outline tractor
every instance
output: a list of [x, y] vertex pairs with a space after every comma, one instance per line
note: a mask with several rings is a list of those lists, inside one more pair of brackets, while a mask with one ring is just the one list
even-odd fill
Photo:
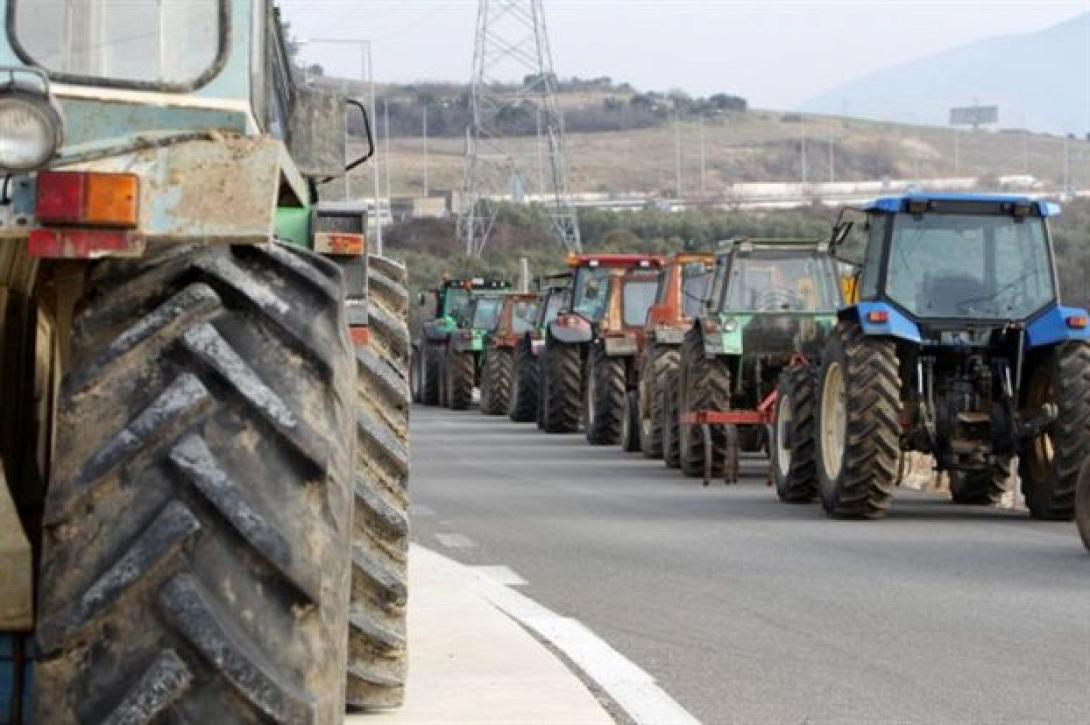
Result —
[[[542, 428], [549, 433], [576, 432], [582, 423], [588, 442], [594, 445], [619, 444], [625, 411], [629, 361], [639, 352], [636, 330], [643, 327], [663, 262], [659, 256], [629, 254], [573, 255], [568, 256], [568, 268], [573, 271], [572, 292], [567, 305], [546, 328], [544, 349], [540, 359]], [[626, 304], [624, 291], [629, 287], [632, 291]]]
[[541, 425], [540, 415], [539, 357], [544, 345], [544, 336], [548, 326], [567, 305], [570, 295], [571, 273], [563, 273], [542, 278], [539, 283], [539, 301], [531, 328], [523, 333], [515, 348], [513, 361], [512, 382], [509, 416], [513, 422], [527, 422], [536, 421]]
[[481, 410], [484, 415], [511, 415], [514, 401], [519, 397], [515, 375], [515, 357], [518, 346], [526, 334], [534, 331], [541, 297], [535, 293], [509, 294], [503, 301], [496, 327], [485, 339], [480, 388]]
[[679, 350], [685, 334], [692, 326], [694, 320], [702, 314], [709, 284], [714, 273], [715, 259], [713, 254], [679, 253], [669, 258], [665, 265], [654, 303], [650, 308], [645, 336], [646, 342], [638, 367], [640, 372], [637, 387], [640, 448], [647, 458], [664, 458], [668, 467], [679, 466], [679, 452], [677, 441], [676, 418], [671, 424], [670, 446], [664, 448], [665, 403], [670, 384], [675, 384], [680, 355]]
[[496, 283], [491, 291], [479, 291], [475, 293], [463, 318], [459, 319], [457, 328], [451, 333], [445, 352], [440, 383], [440, 401], [451, 410], [467, 410], [471, 405], [473, 392], [481, 378], [487, 337], [494, 332], [498, 324], [500, 312], [507, 294], [507, 283]]
[[723, 476], [728, 483], [737, 482], [739, 453], [765, 449], [778, 376], [801, 357], [814, 356], [836, 321], [836, 310], [841, 300], [838, 273], [826, 245], [811, 240], [739, 239], [724, 243], [716, 257], [716, 271], [703, 315], [694, 321], [681, 346], [676, 393], [667, 413], [677, 418], [680, 467], [687, 476], [703, 477], [706, 484], [712, 477]]
[[1017, 457], [1023, 497], [1033, 519], [1070, 520], [1075, 512], [1076, 479], [1090, 449], [1090, 314], [1062, 304], [1047, 219], [1060, 212], [1056, 204], [1017, 196], [914, 194], [880, 199], [861, 208], [841, 210], [831, 238], [832, 254], [855, 269], [855, 300], [838, 312], [838, 321], [819, 357], [814, 394], [815, 420], [809, 429], [794, 429], [794, 447], [814, 445], [816, 488], [824, 509], [831, 517], [875, 519], [887, 514], [906, 451], [931, 455], [936, 469], [948, 473], [954, 503], [993, 505], [1008, 491], [1013, 457]]
[[7, 25], [0, 44], [4, 81], [0, 94], [0, 617], [0, 722], [341, 722], [346, 709], [400, 704], [404, 688], [408, 453], [407, 298], [404, 267], [366, 253], [366, 209], [322, 203], [327, 183], [344, 176], [348, 106], [367, 119], [362, 104], [298, 82], [276, 8], [265, 0], [206, 2], [0, 0]]
[[[481, 295], [495, 295], [509, 289], [510, 285], [502, 280], [473, 279], [444, 279], [439, 287], [418, 295], [417, 302], [426, 319], [417, 326], [418, 332], [412, 346], [412, 394], [415, 402], [435, 406], [449, 406], [448, 355], [452, 337], [470, 327], [470, 309], [475, 298]], [[470, 380], [470, 390], [464, 393], [462, 379], [457, 379], [457, 402], [468, 409], [476, 372], [474, 363], [474, 379]], [[463, 361], [457, 358], [455, 365]]]

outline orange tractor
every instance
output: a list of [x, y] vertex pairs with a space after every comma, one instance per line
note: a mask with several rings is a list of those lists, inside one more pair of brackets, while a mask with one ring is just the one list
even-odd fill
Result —
[[639, 439], [638, 446], [625, 446], [629, 450], [641, 450], [647, 458], [663, 458], [669, 467], [678, 467], [680, 458], [678, 443], [679, 433], [675, 416], [669, 416], [667, 410], [668, 394], [676, 380], [680, 357], [680, 348], [686, 333], [702, 313], [710, 282], [714, 275], [715, 259], [714, 254], [680, 253], [669, 258], [662, 273], [655, 300], [649, 311], [643, 347], [638, 366], [638, 381], [634, 391], [637, 401]]
[[480, 386], [480, 411], [486, 415], [508, 415], [515, 400], [514, 391], [514, 374], [516, 350], [525, 335], [532, 332], [535, 326], [541, 297], [534, 293], [508, 294], [504, 299], [499, 313], [497, 327], [485, 337]]
[[595, 446], [620, 443], [625, 422], [629, 381], [635, 379], [636, 362], [649, 309], [653, 301], [664, 260], [660, 256], [624, 254], [569, 255], [568, 266], [574, 272], [570, 300], [546, 329], [544, 351], [540, 361], [541, 377], [540, 415], [545, 432], [575, 432], [582, 422], [588, 442]]

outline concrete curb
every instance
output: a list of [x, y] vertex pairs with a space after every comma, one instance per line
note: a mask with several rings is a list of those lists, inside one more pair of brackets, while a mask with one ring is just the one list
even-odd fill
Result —
[[409, 654], [409, 677], [405, 707], [395, 711], [348, 716], [348, 725], [384, 725], [388, 723], [496, 724], [551, 723], [605, 725], [615, 722], [574, 673], [544, 645], [494, 605], [485, 594], [489, 586], [476, 571], [415, 544], [410, 551]]

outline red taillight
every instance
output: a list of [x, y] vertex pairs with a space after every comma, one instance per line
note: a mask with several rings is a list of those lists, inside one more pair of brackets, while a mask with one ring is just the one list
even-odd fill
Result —
[[1069, 328], [1079, 330], [1086, 329], [1090, 323], [1090, 320], [1085, 316], [1071, 316], [1066, 319], [1066, 322]]
[[888, 324], [890, 317], [889, 312], [884, 310], [875, 310], [868, 313], [867, 318], [868, 322], [872, 324]]
[[137, 214], [139, 182], [137, 175], [124, 173], [67, 172], [46, 171], [38, 174], [36, 215], [39, 222], [45, 225], [75, 225], [120, 228], [134, 228], [137, 224]]
[[349, 329], [350, 337], [354, 346], [361, 347], [369, 346], [370, 341], [370, 332], [368, 327], [364, 326], [350, 326]]

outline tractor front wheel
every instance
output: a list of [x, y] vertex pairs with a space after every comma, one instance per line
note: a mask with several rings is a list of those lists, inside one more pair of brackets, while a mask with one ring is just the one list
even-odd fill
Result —
[[664, 457], [664, 427], [666, 419], [665, 410], [666, 395], [670, 382], [674, 381], [679, 363], [680, 357], [676, 348], [667, 346], [656, 345], [648, 353], [640, 377], [638, 404], [639, 408], [640, 436], [641, 448], [645, 456], [652, 459]]
[[786, 503], [809, 503], [817, 497], [819, 489], [815, 459], [816, 454], [815, 427], [815, 381], [813, 368], [809, 365], [800, 365], [785, 370], [780, 376], [774, 423], [772, 427], [770, 453], [773, 478], [779, 499]]
[[621, 448], [627, 452], [639, 452], [641, 448], [641, 441], [638, 407], [638, 391], [632, 390], [626, 393], [621, 432]]
[[1075, 490], [1080, 468], [1090, 455], [1090, 345], [1078, 341], [1061, 345], [1048, 352], [1030, 373], [1023, 397], [1022, 410], [1037, 411], [1048, 402], [1058, 407], [1058, 416], [1045, 432], [1025, 445], [1019, 463], [1022, 491], [1032, 517], [1045, 520], [1071, 520], [1075, 509]]
[[455, 411], [468, 410], [472, 403], [472, 395], [475, 379], [475, 360], [472, 352], [458, 352], [448, 348], [445, 363], [445, 380], [446, 404], [449, 409]]
[[540, 415], [542, 429], [548, 433], [570, 433], [578, 430], [582, 409], [582, 367], [581, 350], [579, 345], [562, 343], [550, 340], [542, 358], [543, 368], [542, 372], [543, 380]]
[[602, 345], [594, 344], [590, 349], [587, 360], [585, 376], [586, 381], [583, 411], [583, 422], [586, 439], [591, 445], [615, 445], [620, 443], [622, 422], [624, 415], [626, 393], [625, 384], [625, 362], [623, 358], [608, 357]]
[[955, 504], [966, 505], [981, 505], [986, 506], [999, 504], [1008, 487], [1011, 471], [1011, 460], [1005, 457], [998, 460], [990, 467], [982, 470], [966, 471], [950, 471], [949, 476], [949, 487], [952, 500]]
[[515, 422], [531, 422], [536, 420], [539, 394], [539, 381], [538, 362], [532, 352], [531, 344], [528, 340], [524, 340], [519, 343], [515, 353], [508, 413], [511, 420]]
[[420, 364], [420, 377], [419, 388], [421, 397], [419, 402], [431, 406], [441, 405], [441, 378], [443, 365], [444, 349], [440, 346], [425, 342], [422, 348], [422, 354]]
[[896, 483], [900, 453], [901, 385], [895, 344], [889, 340], [865, 336], [857, 322], [840, 322], [826, 344], [818, 376], [816, 432], [818, 444], [817, 465], [822, 505], [828, 515], [840, 518], [881, 518], [887, 513]]
[[1086, 549], [1090, 552], [1090, 459], [1080, 469], [1076, 488], [1075, 515], [1078, 531]]
[[480, 388], [481, 398], [481, 410], [483, 414], [494, 416], [507, 415], [510, 405], [512, 379], [513, 357], [511, 350], [504, 348], [493, 347], [487, 351], [487, 357], [482, 371]]

